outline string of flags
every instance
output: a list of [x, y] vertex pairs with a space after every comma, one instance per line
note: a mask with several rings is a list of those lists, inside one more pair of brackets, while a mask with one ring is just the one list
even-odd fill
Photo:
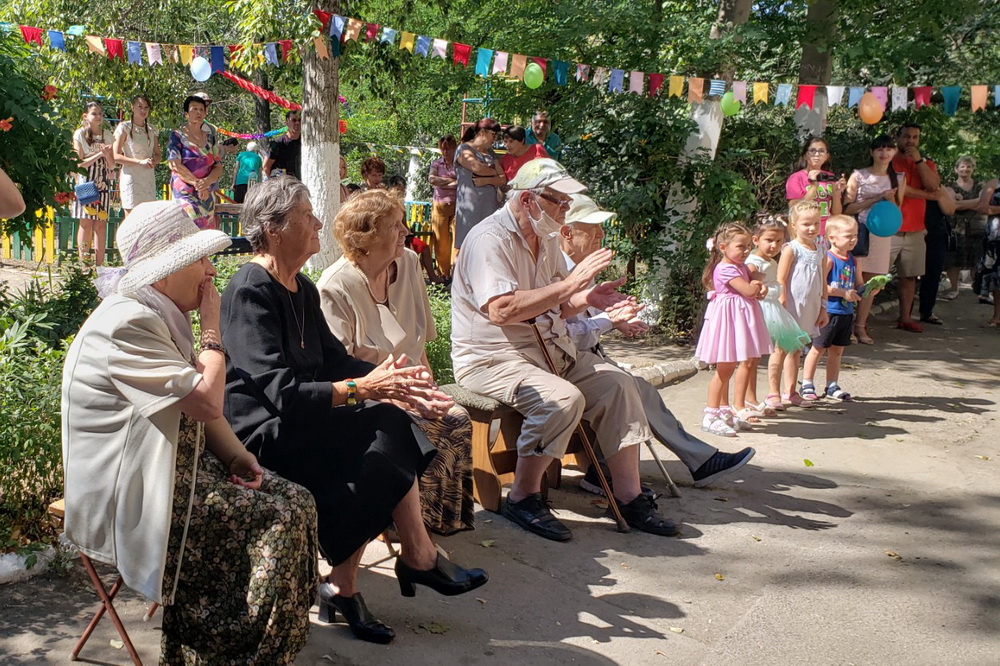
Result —
[[[845, 105], [849, 108], [857, 107], [867, 91], [872, 93], [885, 110], [900, 111], [912, 106], [917, 109], [931, 105], [935, 90], [940, 92], [944, 112], [951, 116], [957, 112], [964, 88], [968, 88], [972, 113], [1000, 105], [1000, 85], [894, 86], [874, 86], [817, 85], [701, 78], [589, 65], [483, 48], [406, 31], [314, 9], [314, 14], [321, 24], [321, 36], [311, 39], [320, 58], [338, 57], [349, 41], [394, 45], [417, 56], [447, 60], [450, 51], [453, 66], [473, 67], [476, 75], [483, 77], [497, 75], [523, 79], [532, 64], [537, 65], [543, 78], [551, 79], [556, 86], [566, 86], [572, 81], [605, 89], [609, 92], [655, 96], [662, 95], [684, 99], [695, 104], [731, 91], [733, 99], [743, 104], [759, 104], [814, 108], [817, 93], [824, 88], [829, 107]], [[241, 49], [242, 45], [191, 45], [144, 42], [86, 35], [84, 26], [72, 26], [63, 32], [19, 24], [20, 34], [26, 43], [49, 47], [55, 50], [67, 51], [67, 36], [83, 38], [89, 52], [137, 66], [152, 66], [170, 63], [189, 65], [194, 58], [203, 57], [209, 62], [213, 73], [226, 73], [227, 58]], [[263, 63], [277, 67], [287, 63], [291, 50], [305, 47], [288, 39], [263, 44]], [[0, 28], [13, 33], [14, 24], [5, 23]]]

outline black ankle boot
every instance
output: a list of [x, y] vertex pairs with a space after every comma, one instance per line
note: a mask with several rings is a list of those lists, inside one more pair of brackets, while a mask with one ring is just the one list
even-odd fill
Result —
[[382, 644], [386, 644], [392, 641], [394, 637], [394, 631], [379, 620], [371, 615], [360, 592], [350, 597], [345, 597], [334, 593], [332, 586], [328, 583], [323, 583], [319, 590], [319, 621], [326, 623], [331, 623], [335, 621], [337, 611], [341, 614], [356, 638], [364, 641]]
[[465, 569], [453, 563], [439, 554], [434, 568], [424, 571], [412, 569], [399, 558], [396, 559], [395, 571], [402, 596], [409, 597], [415, 596], [415, 584], [420, 584], [428, 587], [445, 596], [453, 596], [465, 593], [481, 586], [488, 581], [488, 575], [483, 569]]

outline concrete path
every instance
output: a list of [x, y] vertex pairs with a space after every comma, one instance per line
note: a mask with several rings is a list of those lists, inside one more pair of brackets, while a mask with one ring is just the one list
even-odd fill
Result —
[[[440, 540], [456, 561], [489, 569], [491, 583], [466, 597], [442, 598], [421, 587], [415, 599], [401, 599], [388, 561], [374, 564], [359, 577], [368, 605], [398, 632], [391, 646], [374, 646], [351, 639], [346, 627], [315, 625], [297, 664], [607, 664], [1000, 664], [1000, 493], [997, 486], [1000, 451], [997, 424], [1000, 377], [1000, 335], [978, 326], [989, 314], [966, 290], [957, 302], [941, 304], [938, 314], [949, 323], [918, 336], [891, 329], [892, 314], [882, 315], [871, 330], [879, 345], [849, 349], [841, 384], [859, 398], [849, 405], [824, 401], [811, 410], [795, 410], [736, 440], [711, 440], [729, 451], [752, 444], [759, 453], [743, 473], [710, 489], [693, 489], [685, 469], [670, 455], [668, 466], [684, 497], [660, 500], [661, 509], [684, 524], [681, 538], [660, 538], [640, 533], [616, 534], [595, 497], [577, 489], [572, 471], [550, 498], [576, 537], [562, 545], [532, 537], [496, 515], [479, 511], [477, 531]], [[64, 663], [95, 602], [77, 565], [66, 577], [50, 575], [0, 589], [0, 664]], [[127, 590], [118, 605], [146, 663], [156, 662], [161, 614], [142, 624], [143, 602]], [[683, 421], [697, 429], [709, 374], [705, 372], [661, 392]], [[96, 663], [128, 664], [127, 653], [110, 645], [115, 630], [104, 620], [83, 654]], [[644, 451], [644, 482], [662, 490], [655, 466]], [[385, 555], [382, 544], [369, 547], [369, 565]]]

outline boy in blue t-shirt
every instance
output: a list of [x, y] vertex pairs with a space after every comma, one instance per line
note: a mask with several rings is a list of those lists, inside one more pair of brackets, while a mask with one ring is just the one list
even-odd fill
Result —
[[838, 385], [842, 356], [846, 347], [850, 345], [856, 303], [861, 300], [864, 289], [864, 282], [851, 251], [858, 241], [858, 227], [855, 218], [845, 215], [833, 215], [826, 221], [826, 234], [830, 247], [824, 259], [823, 268], [825, 278], [824, 299], [829, 321], [812, 341], [812, 347], [804, 362], [802, 387], [801, 394], [805, 397], [808, 393], [817, 396], [813, 381], [819, 361], [829, 349], [826, 370], [827, 385], [825, 395], [839, 401], [850, 401], [853, 397]]

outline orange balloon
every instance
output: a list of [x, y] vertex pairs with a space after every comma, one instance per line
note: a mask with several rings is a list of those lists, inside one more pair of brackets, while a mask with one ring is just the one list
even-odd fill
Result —
[[882, 104], [876, 96], [871, 91], [864, 94], [859, 102], [858, 111], [860, 118], [864, 123], [872, 125], [877, 123], [882, 119], [884, 111]]

